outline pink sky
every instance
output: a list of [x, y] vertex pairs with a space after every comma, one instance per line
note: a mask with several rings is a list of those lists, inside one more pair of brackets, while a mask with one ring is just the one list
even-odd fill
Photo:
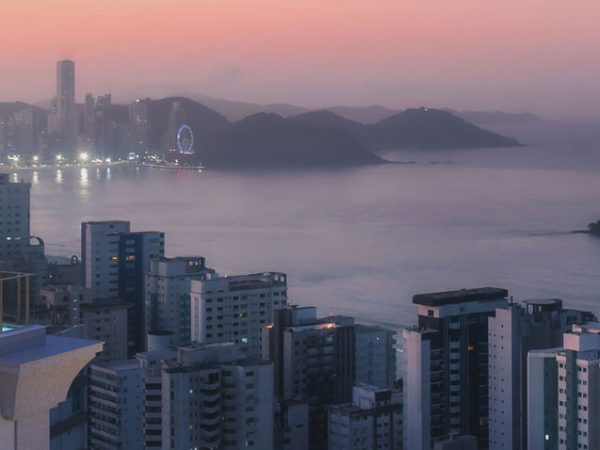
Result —
[[177, 93], [197, 93], [257, 102], [290, 102], [308, 106], [325, 106], [331, 104], [382, 104], [395, 107], [427, 105], [479, 109], [526, 110], [554, 116], [582, 117], [591, 114], [600, 118], [600, 0], [5, 0], [0, 1], [0, 99], [35, 101], [52, 97], [55, 83], [54, 63], [64, 57], [77, 62], [77, 95], [80, 100], [87, 91], [97, 94], [108, 92], [123, 100], [144, 95], [156, 96]]

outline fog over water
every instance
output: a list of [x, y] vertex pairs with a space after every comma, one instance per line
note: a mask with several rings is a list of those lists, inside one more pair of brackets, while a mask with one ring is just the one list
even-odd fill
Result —
[[331, 312], [354, 315], [365, 321], [398, 326], [414, 323], [413, 293], [489, 285], [507, 288], [516, 299], [535, 297], [560, 297], [567, 305], [600, 312], [600, 238], [568, 233], [600, 218], [600, 129], [593, 124], [572, 127], [544, 124], [534, 126], [504, 127], [501, 131], [531, 144], [522, 148], [442, 152], [406, 151], [386, 154], [391, 158], [416, 164], [390, 165], [343, 170], [278, 173], [240, 173], [179, 171], [126, 167], [24, 171], [17, 176], [32, 180], [32, 230], [46, 241], [48, 255], [79, 255], [80, 222], [85, 220], [130, 219], [134, 230], [165, 230], [167, 255], [203, 255], [221, 274], [248, 273], [274, 270], [288, 272], [291, 302], [318, 306], [323, 314]]

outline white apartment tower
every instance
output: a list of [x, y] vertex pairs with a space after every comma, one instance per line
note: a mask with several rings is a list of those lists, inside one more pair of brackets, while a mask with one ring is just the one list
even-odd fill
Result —
[[488, 442], [488, 318], [494, 315], [497, 308], [505, 307], [508, 303], [508, 292], [503, 289], [486, 287], [482, 288], [417, 295], [412, 298], [418, 309], [418, 326], [404, 330], [403, 335], [405, 365], [403, 380], [405, 423], [404, 448], [412, 450], [431, 450], [436, 442], [440, 442], [457, 435], [472, 435], [477, 437], [479, 449], [486, 450]]
[[590, 313], [562, 308], [562, 301], [558, 299], [532, 299], [520, 304], [512, 303], [504, 307], [496, 309], [495, 316], [489, 318], [488, 325], [489, 357], [489, 440], [490, 450], [523, 450], [527, 448], [527, 435], [527, 355], [530, 350], [560, 347], [563, 343], [563, 333], [569, 331], [572, 324], [594, 319]]
[[273, 311], [287, 307], [287, 279], [284, 273], [269, 272], [257, 274], [222, 277], [215, 275], [203, 280], [194, 280], [191, 285], [192, 341], [200, 343], [213, 343], [231, 341], [239, 344], [242, 351], [247, 357], [260, 357], [262, 328], [273, 321]]
[[600, 417], [600, 322], [589, 322], [581, 325], [573, 325], [572, 331], [564, 334], [564, 344], [563, 348], [542, 350], [530, 352], [528, 360], [528, 450], [556, 449], [561, 450], [594, 450], [600, 448], [600, 429], [598, 425]]
[[90, 369], [89, 404], [89, 439], [90, 447], [95, 450], [145, 450], [142, 426], [143, 408], [143, 370], [135, 359], [100, 365], [93, 364]]

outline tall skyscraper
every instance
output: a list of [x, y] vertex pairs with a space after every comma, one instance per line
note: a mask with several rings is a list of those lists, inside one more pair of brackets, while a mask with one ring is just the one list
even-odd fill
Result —
[[78, 123], [77, 112], [75, 104], [75, 62], [68, 60], [62, 60], [57, 63], [57, 79], [56, 104], [56, 120], [57, 132], [60, 138], [61, 145], [66, 153], [73, 152], [77, 134], [77, 127]]
[[507, 306], [496, 309], [495, 316], [489, 318], [488, 338], [489, 342], [489, 438], [490, 450], [523, 450], [527, 448], [527, 355], [530, 350], [560, 347], [563, 343], [563, 333], [569, 331], [572, 324], [595, 319], [592, 314], [580, 311], [563, 309], [561, 299], [536, 299], [525, 301], [523, 305], [511, 303]]
[[116, 150], [118, 133], [116, 124], [113, 118], [112, 107], [112, 101], [111, 94], [106, 94], [97, 98], [95, 112], [95, 150], [98, 155], [102, 157], [107, 157], [113, 154]]
[[242, 351], [248, 357], [259, 357], [262, 328], [273, 321], [273, 311], [287, 307], [287, 276], [282, 273], [269, 272], [256, 274], [221, 277], [217, 275], [210, 276], [205, 279], [191, 281], [191, 341], [201, 343], [234, 342], [239, 344]]
[[86, 145], [89, 149], [93, 149], [95, 144], [96, 130], [96, 101], [92, 94], [87, 93], [85, 97], [83, 129], [84, 133], [83, 133], [85, 140]]
[[571, 332], [564, 334], [564, 346], [560, 348], [531, 351], [528, 355], [528, 450], [576, 450], [583, 449], [590, 450], [600, 448], [600, 429], [597, 424], [600, 413], [600, 322], [590, 322], [582, 325], [574, 325]]
[[494, 315], [497, 308], [507, 307], [508, 301], [508, 291], [490, 287], [419, 295], [413, 296], [413, 301], [418, 307], [418, 326], [404, 330], [403, 334], [405, 359], [403, 380], [405, 400], [405, 448], [413, 450], [431, 450], [435, 443], [454, 435], [472, 435], [477, 437], [479, 450], [488, 449], [488, 318]]

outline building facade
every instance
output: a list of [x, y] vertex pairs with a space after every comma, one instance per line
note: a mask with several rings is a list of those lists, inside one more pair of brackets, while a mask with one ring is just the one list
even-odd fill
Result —
[[129, 345], [128, 349], [129, 357], [133, 357], [134, 353], [146, 351], [146, 275], [150, 270], [151, 260], [164, 258], [165, 248], [164, 232], [146, 231], [144, 232], [137, 232], [121, 233], [119, 241], [118, 297], [123, 301], [131, 304], [133, 308], [129, 309], [128, 326]]
[[232, 342], [238, 343], [246, 356], [258, 358], [260, 354], [262, 328], [273, 321], [273, 311], [287, 307], [287, 278], [285, 274], [271, 272], [267, 273], [221, 277], [216, 274], [205, 279], [191, 281], [191, 338], [193, 342], [203, 343]]
[[563, 343], [563, 333], [569, 331], [572, 325], [594, 319], [592, 314], [580, 311], [563, 309], [561, 299], [535, 299], [526, 301], [522, 304], [512, 303], [505, 307], [496, 309], [495, 316], [489, 318], [488, 338], [489, 342], [489, 442], [490, 450], [523, 450], [527, 448], [527, 355], [530, 350], [560, 347]]
[[2, 449], [11, 450], [47, 450], [50, 446], [50, 410], [65, 400], [72, 384], [77, 375], [101, 349], [101, 342], [51, 335], [47, 335], [45, 327], [39, 326], [25, 326], [0, 330], [0, 406], [0, 441]]
[[275, 311], [274, 321], [263, 328], [261, 357], [273, 362], [275, 390], [277, 397], [282, 400], [294, 400], [309, 405], [309, 425], [310, 449], [327, 448], [327, 408], [333, 404], [351, 402], [353, 386], [358, 383], [380, 382], [383, 388], [391, 388], [395, 380], [395, 355], [392, 342], [393, 332], [382, 328], [357, 325], [352, 317], [334, 316], [318, 318], [316, 307], [290, 307]]
[[119, 291], [119, 264], [120, 234], [130, 232], [130, 222], [126, 221], [114, 220], [116, 221], [98, 221], [82, 222], [81, 228], [82, 285], [92, 291], [95, 298], [105, 299], [118, 297]]
[[130, 360], [103, 364], [92, 364], [90, 368], [89, 407], [89, 445], [92, 450], [144, 450], [143, 423], [143, 371], [136, 360]]
[[589, 322], [584, 324], [573, 325], [572, 330], [564, 335], [562, 348], [533, 351], [529, 353], [528, 366], [528, 449], [589, 450], [600, 448], [600, 429], [597, 425], [600, 417], [600, 322]]
[[402, 392], [398, 390], [392, 390], [364, 384], [359, 384], [353, 388], [353, 397], [351, 403], [331, 406], [329, 410], [328, 441], [329, 449], [342, 450], [369, 450], [373, 449], [390, 450], [401, 450], [403, 445], [402, 412]]
[[214, 271], [206, 267], [205, 257], [178, 257], [176, 258], [161, 258], [150, 262], [150, 269], [146, 277], [146, 334], [168, 336], [170, 341], [169, 345], [174, 348], [189, 345], [191, 341], [191, 312], [190, 295], [192, 281], [205, 278]]
[[404, 447], [413, 450], [430, 450], [436, 442], [444, 440], [453, 435], [472, 435], [477, 437], [479, 450], [488, 449], [488, 318], [494, 315], [497, 308], [505, 307], [508, 303], [508, 291], [491, 287], [417, 295], [412, 298], [418, 309], [418, 326], [404, 330], [403, 335], [404, 356], [405, 360], [403, 377], [404, 389], [405, 424], [406, 428]]
[[163, 450], [173, 450], [198, 448], [220, 450], [254, 449], [273, 450], [273, 428], [274, 406], [272, 373], [272, 364], [261, 360], [244, 358], [238, 346], [232, 343], [201, 344], [179, 349], [178, 362], [169, 364], [162, 372], [162, 397], [163, 419], [162, 426]]

